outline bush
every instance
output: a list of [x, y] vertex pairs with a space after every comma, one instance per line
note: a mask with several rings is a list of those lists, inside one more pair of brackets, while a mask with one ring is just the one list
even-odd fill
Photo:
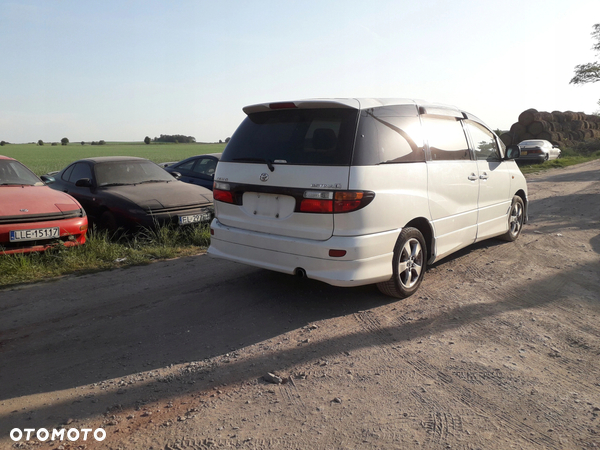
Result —
[[45, 145], [44, 144], [43, 140], [39, 139], [41, 140], [38, 140], [37, 145], [41, 146]]
[[583, 155], [589, 155], [593, 154], [598, 151], [600, 151], [600, 138], [596, 138], [592, 139], [589, 139], [582, 142], [576, 144], [574, 150], [578, 152]]

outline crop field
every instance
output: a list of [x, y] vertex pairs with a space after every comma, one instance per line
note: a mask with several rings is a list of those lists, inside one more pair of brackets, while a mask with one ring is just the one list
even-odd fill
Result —
[[133, 156], [146, 158], [157, 163], [182, 160], [188, 157], [201, 154], [222, 152], [226, 144], [204, 144], [196, 143], [192, 144], [154, 143], [147, 145], [142, 142], [109, 142], [104, 145], [91, 145], [87, 143], [83, 146], [79, 143], [71, 143], [65, 146], [61, 145], [53, 146], [49, 144], [41, 146], [34, 144], [10, 144], [0, 147], [0, 154], [17, 159], [28, 167], [39, 176], [48, 172], [60, 170], [72, 162], [82, 158], [100, 156]]

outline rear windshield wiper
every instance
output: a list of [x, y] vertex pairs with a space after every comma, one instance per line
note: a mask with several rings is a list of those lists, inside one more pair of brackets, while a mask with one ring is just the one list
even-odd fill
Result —
[[268, 159], [258, 158], [233, 158], [233, 161], [246, 162], [255, 162], [262, 163], [266, 164], [271, 172], [275, 171], [274, 170], [273, 162], [272, 161]]

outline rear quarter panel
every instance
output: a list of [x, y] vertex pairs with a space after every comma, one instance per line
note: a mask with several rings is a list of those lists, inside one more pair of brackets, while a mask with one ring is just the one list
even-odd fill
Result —
[[376, 166], [353, 166], [350, 170], [348, 190], [367, 190], [375, 192], [375, 197], [369, 205], [358, 211], [334, 216], [334, 235], [341, 236], [356, 236], [376, 233], [400, 229], [413, 219], [419, 217], [430, 219], [427, 195], [427, 169], [425, 163], [401, 163], [397, 164], [384, 164]]

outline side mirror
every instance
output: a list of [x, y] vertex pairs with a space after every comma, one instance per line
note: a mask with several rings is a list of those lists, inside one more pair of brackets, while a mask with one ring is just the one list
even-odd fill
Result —
[[56, 181], [54, 177], [46, 175], [43, 175], [40, 177], [43, 182], [47, 185], [54, 183]]
[[76, 181], [75, 186], [80, 187], [92, 187], [92, 183], [90, 179], [88, 178], [83, 178]]
[[173, 177], [178, 180], [181, 178], [181, 173], [177, 172], [170, 172]]
[[520, 157], [521, 153], [520, 148], [518, 145], [514, 144], [509, 146], [508, 146], [506, 150], [506, 158], [504, 159], [511, 160]]

